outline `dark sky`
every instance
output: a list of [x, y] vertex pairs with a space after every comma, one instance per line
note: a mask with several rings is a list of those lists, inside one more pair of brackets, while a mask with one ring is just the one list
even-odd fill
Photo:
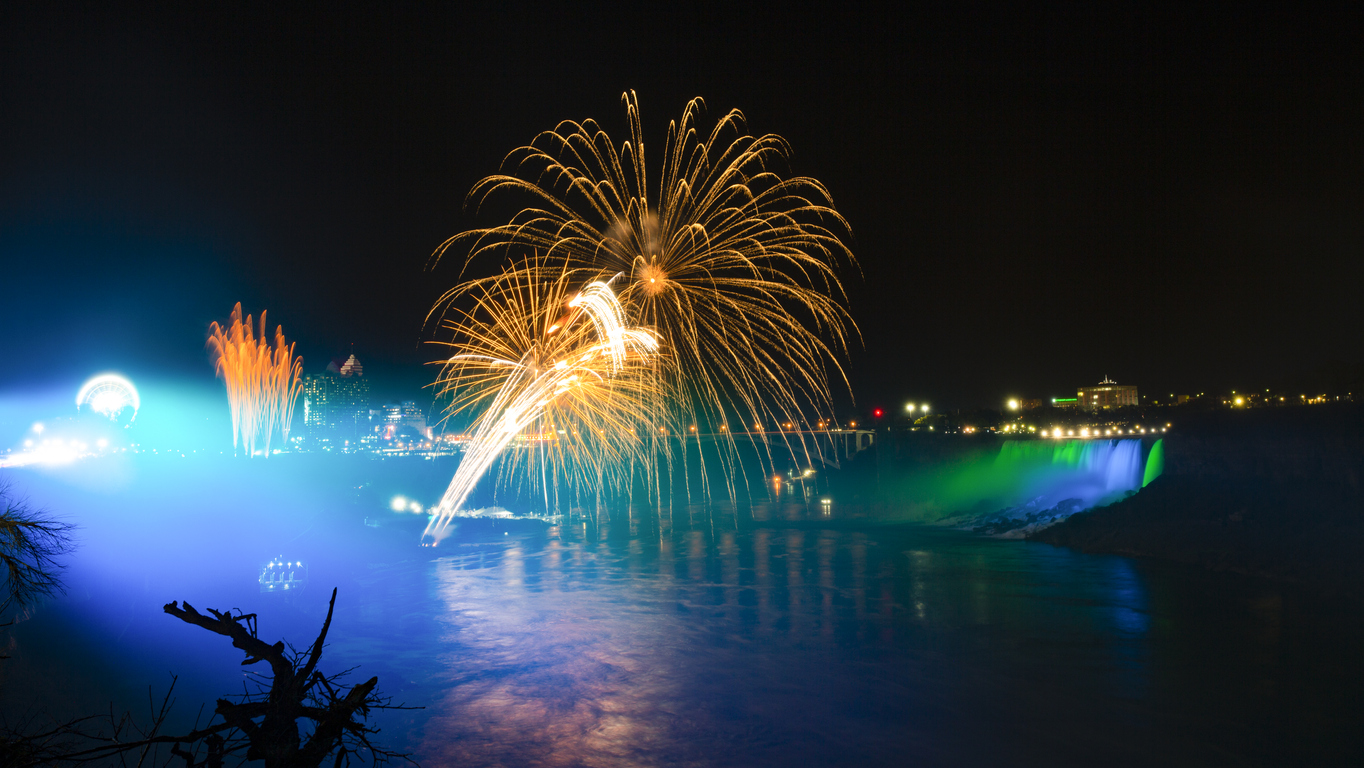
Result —
[[1086, 2], [1007, 11], [985, 5], [949, 2], [860, 15], [841, 2], [810, 13], [788, 6], [641, 4], [605, 14], [571, 2], [547, 9], [461, 3], [313, 13], [178, 3], [116, 11], [103, 4], [6, 3], [0, 9], [0, 321], [4, 328], [0, 389], [65, 382], [104, 368], [212, 381], [203, 344], [207, 322], [225, 317], [234, 301], [268, 309], [316, 369], [354, 344], [383, 397], [412, 396], [431, 378], [422, 317], [454, 274], [424, 271], [433, 247], [475, 221], [461, 211], [464, 194], [511, 149], [565, 118], [595, 118], [623, 137], [622, 90], [636, 89], [655, 147], [690, 96], [704, 96], [713, 116], [738, 106], [755, 132], [783, 134], [794, 146], [793, 171], [824, 180], [850, 224], [864, 277], [849, 275], [853, 313], [866, 338], [849, 367], [859, 404], [994, 405], [1007, 395], [1056, 396], [1106, 376], [1153, 391], [1266, 387], [1333, 363], [1359, 366], [1364, 239], [1364, 32], [1360, 17], [1225, 7]]

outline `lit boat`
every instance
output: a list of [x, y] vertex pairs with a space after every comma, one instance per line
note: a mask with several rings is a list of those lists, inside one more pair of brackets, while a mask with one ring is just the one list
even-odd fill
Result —
[[299, 590], [306, 586], [308, 577], [307, 567], [300, 561], [287, 561], [282, 558], [276, 558], [261, 567], [259, 578], [260, 593], [274, 593]]

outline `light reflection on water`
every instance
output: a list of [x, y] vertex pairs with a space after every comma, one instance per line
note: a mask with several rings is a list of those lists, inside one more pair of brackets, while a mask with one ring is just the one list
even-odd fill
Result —
[[[922, 526], [882, 525], [846, 510], [756, 509], [738, 515], [683, 508], [596, 525], [503, 521], [471, 523], [436, 550], [416, 547], [423, 519], [387, 511], [393, 494], [422, 499], [424, 477], [439, 495], [450, 467], [298, 455], [257, 463], [150, 458], [59, 474], [15, 473], [27, 492], [81, 524], [81, 548], [70, 558], [69, 593], [9, 630], [8, 660], [0, 664], [0, 717], [36, 704], [80, 716], [115, 706], [143, 711], [149, 684], [160, 694], [173, 670], [184, 718], [238, 685], [240, 656], [218, 637], [181, 625], [160, 611], [170, 599], [260, 613], [263, 636], [307, 643], [320, 626], [330, 585], [339, 586], [336, 618], [323, 666], [379, 676], [381, 690], [427, 710], [379, 713], [380, 743], [415, 751], [425, 765], [1123, 765], [1364, 764], [1359, 722], [1364, 716], [1364, 635], [1359, 604], [1173, 565], [1100, 556]], [[260, 596], [259, 565], [276, 556], [307, 561], [312, 585], [299, 594]], [[126, 483], [90, 490], [96, 471], [127, 471]], [[381, 527], [364, 524], [382, 510]]]
[[[1353, 742], [1312, 746], [1273, 720], [1287, 701], [1263, 695], [1262, 677], [1318, 673], [1264, 647], [1274, 636], [1244, 632], [1260, 620], [1235, 608], [1247, 589], [1209, 581], [1202, 597], [1182, 595], [1196, 573], [929, 528], [808, 520], [799, 509], [773, 522], [723, 515], [550, 527], [544, 533], [467, 541], [428, 561], [408, 560], [362, 580], [360, 600], [370, 611], [363, 625], [335, 642], [339, 654], [362, 662], [405, 700], [425, 702], [428, 711], [392, 724], [428, 764], [521, 765], [1025, 764], [1269, 764], [1278, 750], [1318, 749], [1324, 757], [1359, 747]], [[1223, 615], [1201, 615], [1203, 599], [1223, 606]]]

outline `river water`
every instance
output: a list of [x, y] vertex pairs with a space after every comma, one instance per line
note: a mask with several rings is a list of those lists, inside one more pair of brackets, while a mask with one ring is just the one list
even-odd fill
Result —
[[336, 644], [340, 654], [403, 686], [402, 697], [431, 708], [406, 722], [411, 746], [431, 764], [602, 765], [885, 765], [1243, 765], [1346, 761], [1359, 755], [1360, 623], [1302, 595], [1176, 567], [918, 526], [890, 526], [793, 507], [738, 515], [697, 511], [617, 522], [557, 525], [538, 535], [491, 527], [433, 559], [371, 564], [358, 579], [361, 621]]
[[[164, 566], [110, 577], [107, 563], [139, 558], [145, 537], [87, 536], [88, 558], [72, 570], [73, 593], [15, 628], [2, 699], [12, 713], [33, 693], [76, 698], [91, 691], [145, 702], [148, 681], [163, 691], [168, 667], [180, 674], [184, 702], [221, 694], [239, 684], [238, 654], [219, 639], [160, 615], [162, 602], [204, 594], [195, 604], [260, 611], [262, 636], [307, 643], [321, 621], [329, 586], [339, 586], [337, 615], [323, 667], [359, 666], [360, 680], [377, 674], [382, 690], [423, 710], [378, 712], [381, 743], [413, 752], [424, 765], [755, 766], [778, 765], [1210, 765], [1359, 764], [1364, 703], [1363, 627], [1357, 605], [1312, 590], [1258, 583], [1170, 564], [1094, 555], [928, 526], [897, 524], [836, 507], [759, 506], [747, 511], [677, 508], [601, 521], [473, 520], [435, 550], [414, 546], [421, 519], [386, 518], [378, 529], [338, 513], [280, 543], [310, 553], [312, 586], [288, 598], [256, 594], [253, 576], [194, 578], [234, 527], [225, 522], [194, 549], [188, 531], [205, 531], [203, 518], [171, 536], [193, 550], [185, 553], [156, 541]], [[306, 503], [271, 492], [260, 496], [301, 510]], [[91, 535], [103, 529], [95, 515], [84, 522]]]

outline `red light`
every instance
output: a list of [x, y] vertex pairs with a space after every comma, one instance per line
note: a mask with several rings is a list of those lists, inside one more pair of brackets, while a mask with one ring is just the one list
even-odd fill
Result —
[[877, 419], [878, 418], [882, 417], [883, 413], [882, 409], [878, 408], [874, 410], [874, 415]]

